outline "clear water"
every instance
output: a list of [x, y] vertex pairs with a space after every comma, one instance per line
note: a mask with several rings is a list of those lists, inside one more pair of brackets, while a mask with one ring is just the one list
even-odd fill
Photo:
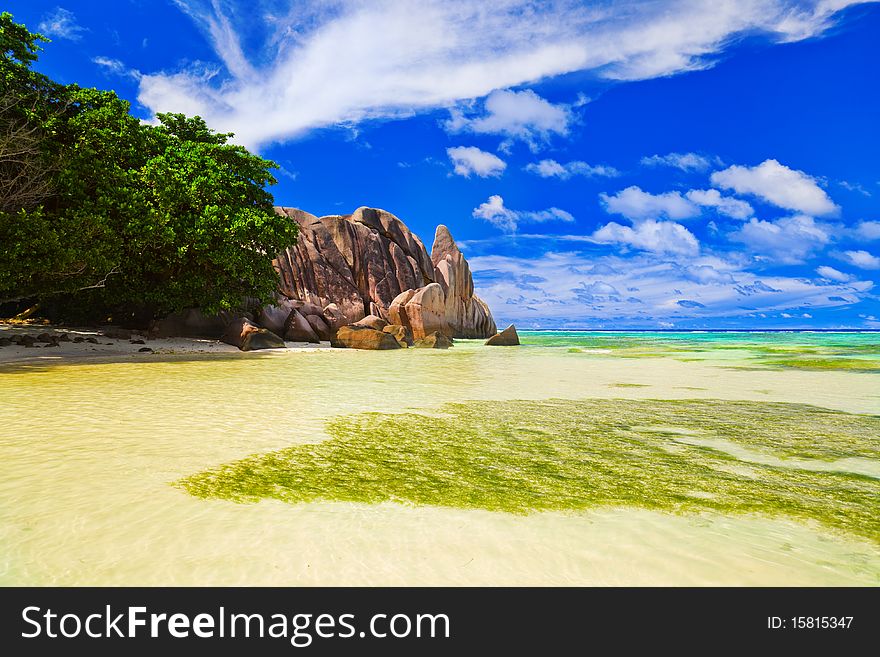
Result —
[[521, 515], [481, 510], [385, 503], [372, 505], [328, 501], [294, 505], [270, 499], [252, 505], [195, 497], [171, 484], [195, 473], [251, 455], [326, 439], [326, 419], [366, 411], [393, 413], [409, 409], [430, 413], [449, 401], [525, 399], [718, 399], [806, 403], [854, 413], [880, 414], [880, 388], [875, 368], [880, 357], [880, 335], [867, 333], [623, 333], [523, 332], [521, 348], [486, 348], [476, 341], [461, 341], [449, 352], [426, 350], [383, 352], [327, 350], [52, 365], [19, 364], [0, 369], [0, 584], [290, 584], [551, 584], [661, 584], [876, 585], [880, 582], [880, 548], [871, 541], [832, 532], [819, 525], [788, 518], [704, 513], [677, 515], [631, 507]]

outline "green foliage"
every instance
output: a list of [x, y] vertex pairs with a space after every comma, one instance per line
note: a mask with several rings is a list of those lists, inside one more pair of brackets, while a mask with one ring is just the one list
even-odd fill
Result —
[[0, 55], [7, 61], [14, 64], [27, 66], [36, 60], [40, 49], [39, 42], [49, 41], [45, 37], [36, 33], [32, 33], [23, 25], [14, 23], [12, 14], [3, 11], [0, 15]]
[[[128, 315], [153, 316], [196, 305], [212, 312], [270, 299], [277, 286], [277, 275], [270, 262], [274, 255], [296, 241], [296, 225], [273, 211], [273, 199], [265, 187], [277, 183], [270, 171], [278, 166], [228, 142], [232, 135], [213, 132], [200, 117], [160, 113], [158, 125], [145, 125], [130, 113], [130, 105], [111, 91], [57, 85], [31, 70], [43, 38], [14, 23], [8, 13], [0, 17], [2, 91], [7, 97], [28, 98], [0, 117], [40, 137], [34, 155], [51, 180], [36, 200], [24, 200], [0, 213], [0, 299], [48, 300], [63, 315], [86, 319], [113, 315], [123, 322]], [[9, 169], [10, 183], [33, 176], [20, 176], [17, 169]], [[5, 152], [0, 141], [0, 165]]]
[[712, 400], [592, 400], [480, 401], [446, 404], [432, 415], [363, 413], [334, 419], [327, 424], [328, 440], [254, 456], [188, 477], [177, 484], [195, 496], [249, 502], [272, 498], [294, 503], [328, 500], [375, 504], [392, 502], [520, 513], [626, 506], [666, 511], [763, 514], [812, 521], [880, 543], [880, 515], [876, 512], [880, 489], [876, 460], [879, 454], [880, 417], [843, 413], [806, 405]]
[[45, 77], [32, 71], [29, 66], [37, 60], [41, 48], [40, 43], [49, 41], [46, 37], [37, 33], [32, 33], [23, 25], [15, 23], [11, 14], [3, 11], [0, 15], [0, 88], [4, 90], [16, 87], [20, 90], [28, 87], [32, 88], [45, 85], [49, 80]]

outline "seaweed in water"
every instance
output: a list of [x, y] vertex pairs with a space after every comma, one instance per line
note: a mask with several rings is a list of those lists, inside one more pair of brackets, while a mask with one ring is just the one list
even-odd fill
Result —
[[[708, 400], [594, 400], [478, 401], [443, 405], [439, 415], [357, 413], [328, 421], [329, 440], [253, 456], [191, 476], [176, 483], [194, 496], [250, 502], [273, 497], [293, 504], [325, 500], [374, 504], [385, 502], [480, 509], [516, 513], [551, 510], [578, 510], [607, 506], [629, 506], [673, 512], [757, 513], [814, 522], [880, 543], [880, 479], [855, 472], [803, 469], [803, 458], [829, 463], [842, 459], [875, 459], [880, 458], [880, 417], [845, 413], [801, 404]], [[730, 443], [771, 456], [770, 464], [743, 459], [711, 445], [711, 441]], [[785, 465], [784, 459], [795, 457], [802, 461]], [[705, 438], [709, 445], [682, 436]]]

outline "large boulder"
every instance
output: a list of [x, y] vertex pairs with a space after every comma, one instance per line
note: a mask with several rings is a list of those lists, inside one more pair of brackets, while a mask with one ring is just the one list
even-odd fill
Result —
[[[355, 324], [370, 314], [389, 323], [406, 326], [417, 339], [437, 331], [450, 336], [469, 338], [489, 337], [497, 331], [487, 305], [474, 294], [473, 281], [468, 264], [445, 225], [438, 227], [430, 257], [422, 242], [395, 216], [383, 210], [364, 207], [358, 208], [353, 214], [318, 217], [296, 209], [278, 207], [275, 211], [296, 222], [301, 230], [298, 243], [276, 256], [274, 264], [280, 275], [280, 293], [294, 300], [302, 316], [321, 315], [332, 334], [342, 326]], [[317, 313], [306, 305], [322, 309]]]
[[387, 325], [382, 330], [386, 333], [391, 334], [403, 348], [413, 346], [414, 340], [411, 332], [408, 327], [400, 325]]
[[284, 339], [288, 341], [299, 342], [319, 343], [320, 339], [307, 319], [298, 311], [294, 309], [291, 312], [287, 320], [284, 331]]
[[287, 323], [291, 313], [295, 308], [294, 303], [289, 299], [282, 297], [277, 300], [275, 304], [262, 307], [256, 316], [256, 323], [265, 328], [278, 335], [284, 335]]
[[401, 349], [401, 346], [393, 335], [364, 326], [349, 325], [340, 328], [331, 342], [331, 347], [375, 350]]
[[446, 335], [445, 335], [438, 331], [434, 331], [433, 333], [415, 340], [413, 346], [417, 348], [447, 349], [453, 346], [453, 339]]
[[243, 351], [279, 348], [285, 348], [284, 341], [277, 335], [264, 328], [261, 328], [246, 318], [239, 318], [229, 323], [221, 338], [222, 341], [238, 348]]
[[[108, 338], [120, 340], [126, 340], [131, 339], [133, 333], [131, 330], [114, 326], [108, 326], [101, 329], [101, 334]], [[44, 342], [49, 341], [42, 339], [44, 334], [41, 334], [38, 338], [38, 340]]]
[[347, 324], [346, 318], [335, 303], [331, 303], [324, 307], [322, 314], [322, 316], [333, 335], [341, 327]]
[[352, 324], [355, 326], [359, 326], [371, 328], [375, 330], [382, 331], [389, 323], [380, 317], [371, 314]]
[[292, 302], [294, 306], [300, 314], [306, 317], [309, 315], [322, 315], [323, 311], [322, 307], [312, 303], [295, 300]]
[[446, 297], [442, 287], [439, 283], [434, 282], [415, 290], [410, 290], [399, 295], [392, 303], [389, 315], [392, 323], [406, 326], [410, 328], [414, 338], [418, 339], [436, 331], [453, 336], [453, 332], [446, 319]]
[[515, 346], [520, 345], [520, 343], [515, 326], [511, 323], [507, 328], [488, 339], [485, 344], [491, 346]]
[[346, 319], [346, 324], [354, 323], [372, 312], [384, 318], [389, 304], [401, 291], [423, 285], [432, 279], [433, 265], [422, 242], [397, 218], [382, 210], [360, 207], [351, 216], [332, 215], [319, 218], [299, 210], [290, 208], [276, 208], [276, 212], [289, 217], [299, 225], [300, 235], [296, 245], [279, 254], [274, 263], [281, 277], [281, 292], [287, 296], [324, 308], [333, 302]]
[[327, 341], [332, 339], [334, 333], [329, 327], [321, 315], [311, 314], [305, 317], [317, 337], [322, 341]]

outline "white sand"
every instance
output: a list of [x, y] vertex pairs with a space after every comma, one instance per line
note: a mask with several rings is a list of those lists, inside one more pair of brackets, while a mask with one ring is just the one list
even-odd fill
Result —
[[[64, 363], [91, 360], [99, 361], [106, 360], [123, 361], [129, 359], [146, 359], [157, 356], [204, 354], [245, 354], [237, 348], [217, 340], [193, 338], [150, 338], [142, 334], [134, 334], [131, 339], [116, 339], [103, 336], [101, 329], [35, 324], [13, 324], [0, 322], [0, 338], [21, 335], [36, 336], [43, 333], [58, 336], [67, 334], [71, 341], [58, 342], [58, 346], [39, 343], [32, 347], [17, 345], [0, 346], [0, 365], [16, 363]], [[288, 341], [285, 346], [289, 349], [329, 349], [329, 343], [313, 344]], [[77, 343], [72, 340], [77, 337], [97, 339], [98, 343], [82, 342]], [[145, 344], [133, 344], [131, 340], [143, 340]], [[151, 348], [152, 352], [139, 352], [144, 347]]]

